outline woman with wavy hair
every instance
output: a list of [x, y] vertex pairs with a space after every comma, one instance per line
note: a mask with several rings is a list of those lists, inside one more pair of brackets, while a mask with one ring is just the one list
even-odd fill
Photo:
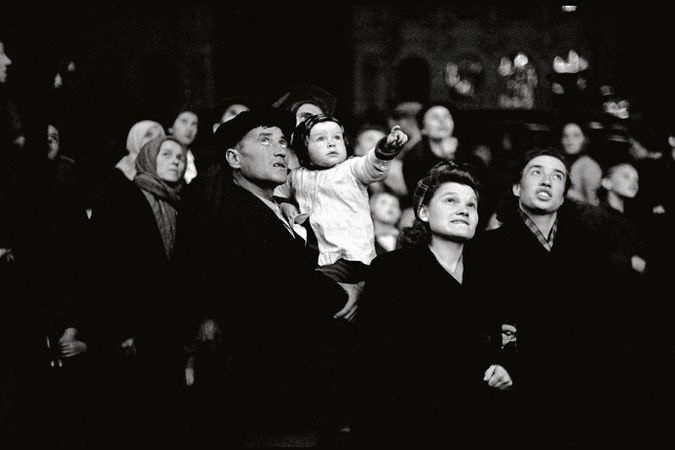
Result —
[[412, 227], [404, 230], [399, 249], [378, 256], [372, 263], [361, 301], [361, 314], [357, 323], [362, 334], [362, 368], [365, 375], [357, 403], [361, 405], [353, 428], [358, 438], [369, 444], [389, 444], [393, 446], [448, 447], [454, 444], [477, 444], [484, 435], [476, 433], [478, 424], [485, 424], [486, 403], [491, 390], [506, 390], [512, 383], [509, 373], [496, 362], [496, 353], [500, 348], [500, 329], [481, 308], [481, 281], [469, 256], [464, 254], [465, 244], [473, 238], [478, 221], [478, 182], [469, 167], [443, 161], [434, 167], [418, 183], [412, 199], [416, 219]]

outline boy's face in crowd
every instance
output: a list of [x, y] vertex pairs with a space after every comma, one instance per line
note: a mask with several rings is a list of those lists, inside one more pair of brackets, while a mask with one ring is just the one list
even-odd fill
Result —
[[578, 154], [581, 150], [585, 140], [585, 137], [579, 125], [575, 123], [568, 123], [563, 129], [561, 140], [561, 143], [565, 153], [572, 155]]
[[249, 131], [235, 148], [227, 151], [228, 163], [234, 168], [240, 170], [244, 178], [259, 186], [275, 186], [285, 183], [288, 175], [288, 142], [281, 129], [277, 127], [264, 127], [260, 126]]
[[333, 167], [346, 159], [347, 155], [346, 146], [344, 140], [344, 133], [342, 127], [338, 124], [331, 121], [321, 122], [313, 126], [309, 134], [307, 145], [310, 160], [314, 165], [325, 168]]
[[441, 139], [451, 137], [454, 131], [454, 121], [450, 112], [448, 109], [442, 106], [434, 106], [427, 111], [424, 116], [424, 122], [423, 133], [431, 139]]
[[522, 172], [520, 183], [513, 186], [513, 194], [518, 197], [521, 208], [527, 212], [543, 215], [557, 211], [564, 201], [565, 184], [568, 174], [564, 163], [557, 158], [547, 155], [540, 155], [529, 161]]
[[196, 137], [198, 130], [198, 118], [196, 114], [188, 111], [182, 111], [177, 117], [169, 131], [174, 137], [187, 147], [189, 147]]
[[465, 241], [473, 238], [478, 222], [478, 202], [476, 194], [472, 187], [454, 182], [445, 182], [437, 189], [428, 204], [421, 207], [419, 215], [421, 220], [428, 222], [433, 235], [437, 235], [453, 241]]
[[5, 83], [7, 80], [7, 70], [8, 66], [12, 64], [12, 62], [8, 55], [5, 52], [4, 43], [0, 41], [0, 83]]
[[322, 109], [315, 105], [311, 103], [305, 103], [300, 106], [296, 111], [296, 126], [303, 122], [308, 118], [315, 115], [323, 114]]
[[177, 183], [184, 175], [186, 164], [186, 155], [182, 147], [178, 143], [168, 140], [161, 144], [156, 161], [156, 171], [159, 178], [170, 183]]
[[371, 213], [374, 220], [383, 223], [390, 225], [396, 225], [402, 214], [400, 207], [399, 199], [395, 196], [385, 192], [381, 192], [373, 195], [370, 200]]
[[368, 153], [368, 151], [375, 147], [379, 140], [386, 136], [383, 132], [377, 129], [368, 129], [361, 132], [356, 138], [356, 144], [354, 148], [354, 156], [362, 156]]
[[602, 181], [603, 187], [609, 191], [614, 193], [619, 197], [631, 199], [635, 197], [639, 189], [639, 176], [637, 171], [631, 164], [622, 164], [613, 168], [609, 173]]

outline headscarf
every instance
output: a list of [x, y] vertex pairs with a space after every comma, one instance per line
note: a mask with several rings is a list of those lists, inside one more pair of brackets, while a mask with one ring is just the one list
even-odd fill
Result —
[[127, 137], [126, 147], [129, 154], [136, 155], [139, 153], [144, 144], [148, 142], [148, 140], [145, 136], [148, 130], [155, 127], [161, 130], [160, 136], [164, 136], [165, 134], [164, 129], [160, 123], [150, 120], [143, 120], [136, 123], [131, 127]]
[[150, 120], [144, 120], [136, 123], [132, 126], [128, 134], [126, 146], [128, 153], [117, 163], [115, 167], [122, 171], [128, 179], [133, 180], [136, 173], [135, 164], [135, 159], [143, 145], [149, 140], [146, 135], [151, 128], [158, 128], [160, 136], [165, 136], [164, 129], [160, 123]]
[[169, 136], [159, 136], [143, 145], [136, 159], [135, 166], [137, 172], [134, 178], [134, 182], [142, 191], [152, 208], [162, 239], [167, 257], [170, 261], [172, 255], [175, 239], [177, 208], [180, 201], [180, 193], [185, 184], [184, 175], [186, 164], [176, 183], [171, 184], [161, 179], [157, 173], [157, 158], [162, 144], [167, 141], [172, 141], [178, 144], [186, 155], [187, 149], [176, 139]]

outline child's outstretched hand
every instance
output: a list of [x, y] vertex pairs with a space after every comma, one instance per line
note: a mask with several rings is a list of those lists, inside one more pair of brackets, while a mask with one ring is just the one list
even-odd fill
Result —
[[400, 149], [408, 142], [408, 137], [401, 129], [399, 125], [393, 127], [386, 138], [385, 145], [385, 149], [390, 150]]
[[404, 146], [408, 141], [408, 136], [401, 130], [399, 126], [394, 126], [392, 128], [387, 136], [379, 141], [375, 149], [376, 155], [379, 159], [390, 160], [396, 157], [400, 153]]

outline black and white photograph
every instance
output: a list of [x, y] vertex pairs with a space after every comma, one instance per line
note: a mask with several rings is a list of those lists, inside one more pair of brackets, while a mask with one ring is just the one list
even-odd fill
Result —
[[348, 449], [645, 449], [674, 447], [675, 322], [671, 312], [675, 177], [675, 87], [671, 7], [662, 2], [459, 1], [442, 3], [247, 3], [210, 1], [194, 3], [42, 3], [7, 1], [0, 8], [0, 436], [0, 449], [63, 450], [297, 448]]

